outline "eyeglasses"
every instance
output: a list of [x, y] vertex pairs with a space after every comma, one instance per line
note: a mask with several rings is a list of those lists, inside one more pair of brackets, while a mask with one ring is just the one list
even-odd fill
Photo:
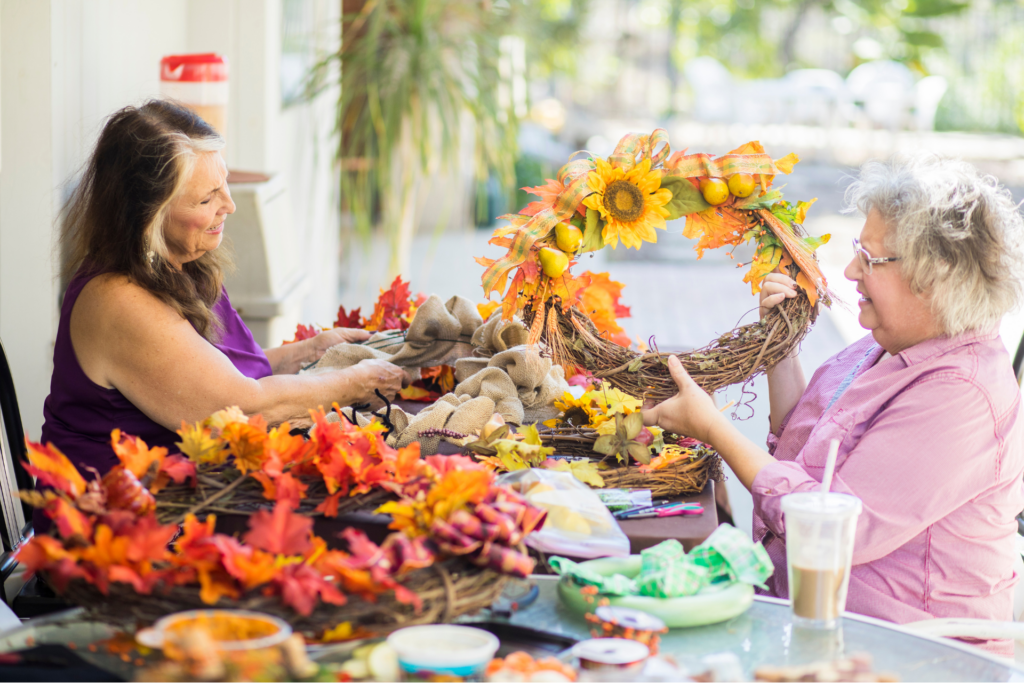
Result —
[[862, 268], [868, 272], [869, 274], [873, 272], [873, 266], [892, 262], [899, 261], [901, 257], [872, 257], [861, 245], [857, 238], [853, 238], [852, 242], [854, 251], [859, 258]]

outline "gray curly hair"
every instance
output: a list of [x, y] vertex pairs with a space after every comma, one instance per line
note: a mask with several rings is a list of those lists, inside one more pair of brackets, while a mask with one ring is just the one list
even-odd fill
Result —
[[1017, 307], [1024, 298], [1024, 220], [1011, 196], [991, 175], [981, 175], [972, 164], [929, 154], [897, 154], [885, 162], [872, 161], [863, 165], [858, 178], [846, 191], [847, 213], [858, 210], [866, 216], [877, 208], [889, 229], [885, 245], [900, 258], [901, 271], [915, 294], [930, 297], [932, 308], [947, 335], [954, 336], [967, 331], [987, 329], [997, 324], [1005, 314]]

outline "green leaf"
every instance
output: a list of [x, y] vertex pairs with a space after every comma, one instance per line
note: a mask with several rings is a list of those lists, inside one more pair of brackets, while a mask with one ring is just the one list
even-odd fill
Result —
[[802, 238], [804, 243], [812, 253], [823, 245], [829, 242], [831, 235], [829, 234], [825, 234], [819, 237], [815, 237], [811, 236]]
[[943, 47], [944, 42], [941, 36], [936, 33], [929, 31], [911, 31], [903, 30], [904, 38], [908, 44], [923, 47], [931, 47], [936, 48]]
[[704, 198], [696, 187], [685, 178], [669, 177], [662, 180], [662, 187], [668, 189], [672, 192], [673, 198], [663, 207], [669, 211], [668, 220], [674, 220], [686, 215], [694, 214], [712, 207]]
[[957, 13], [962, 11], [968, 7], [970, 3], [961, 3], [954, 0], [914, 0], [906, 7], [905, 14], [914, 17], [933, 17]]
[[782, 200], [782, 193], [777, 189], [773, 189], [762, 196], [757, 196], [756, 192], [746, 198], [738, 199], [733, 206], [740, 209], [747, 209], [751, 210], [760, 208], [769, 209], [776, 203]]
[[584, 344], [582, 338], [578, 338], [572, 343], [572, 348], [577, 351], [583, 350]]
[[633, 373], [634, 373], [640, 370], [643, 364], [643, 359], [638, 357], [627, 366], [627, 371]]
[[628, 452], [633, 459], [643, 464], [649, 464], [651, 459], [650, 453], [648, 447], [638, 442], [633, 441], [628, 446]]
[[587, 208], [586, 225], [583, 238], [581, 250], [585, 253], [600, 250], [605, 246], [603, 238], [603, 227], [600, 222], [599, 218], [599, 214], [598, 210]]
[[611, 455], [617, 453], [621, 448], [621, 440], [618, 436], [612, 435], [603, 435], [596, 440], [592, 448], [596, 452], [606, 455]]
[[637, 411], [626, 417], [624, 421], [624, 425], [625, 435], [627, 439], [631, 440], [636, 438], [643, 428], [643, 417], [641, 412]]

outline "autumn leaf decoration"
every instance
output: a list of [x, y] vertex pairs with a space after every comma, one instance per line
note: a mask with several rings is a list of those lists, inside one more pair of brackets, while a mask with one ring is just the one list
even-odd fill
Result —
[[[417, 442], [407, 449], [388, 449], [378, 428], [327, 422], [321, 410], [316, 413], [310, 442], [290, 435], [287, 423], [269, 431], [260, 417], [246, 418], [238, 409], [226, 409], [180, 431], [188, 457], [149, 447], [141, 440], [114, 430], [110, 443], [120, 462], [103, 477], [87, 482], [64, 454], [52, 446], [28, 442], [28, 469], [52, 489], [22, 493], [25, 500], [41, 508], [54, 522], [54, 535], [38, 534], [22, 545], [16, 556], [30, 574], [43, 571], [58, 591], [64, 591], [70, 581], [85, 581], [107, 596], [126, 587], [142, 596], [180, 586], [196, 590], [202, 601], [211, 605], [254, 596], [276, 597], [299, 614], [308, 617], [320, 604], [343, 605], [354, 595], [370, 602], [390, 591], [398, 601], [421, 608], [420, 597], [401, 584], [407, 573], [432, 565], [439, 557], [460, 556], [478, 565], [519, 576], [528, 576], [535, 562], [515, 548], [529, 532], [543, 524], [545, 513], [527, 504], [518, 494], [495, 485], [493, 473], [468, 458], [436, 456], [421, 461]], [[164, 477], [179, 484], [195, 479], [197, 463], [207, 468], [234, 463], [241, 476], [257, 478], [273, 506], [251, 514], [243, 540], [215, 532], [216, 517], [185, 517], [179, 537], [177, 524], [160, 524], [155, 515], [153, 489]], [[393, 507], [395, 531], [379, 546], [355, 528], [342, 533], [348, 550], [331, 549], [312, 530], [312, 519], [296, 512], [311, 476], [322, 476], [338, 496], [375, 486], [388, 487], [403, 496]]]
[[[829, 236], [818, 239], [804, 237], [801, 225], [810, 202], [790, 206], [772, 186], [775, 176], [790, 173], [798, 159], [794, 153], [773, 161], [758, 142], [750, 142], [718, 158], [708, 154], [671, 153], [667, 133], [660, 128], [647, 135], [626, 134], [607, 159], [579, 153], [543, 186], [523, 189], [539, 197], [518, 213], [499, 217], [508, 223], [496, 228], [489, 243], [507, 249], [507, 253], [498, 259], [475, 258], [485, 270], [481, 280], [486, 298], [497, 291], [505, 320], [531, 307], [534, 312], [545, 312], [547, 302], [558, 301], [564, 311], [575, 306], [589, 315], [597, 328], [614, 339], [619, 332], [608, 318], [608, 296], [616, 296], [605, 281], [594, 291], [595, 276], [587, 272], [574, 276], [571, 269], [580, 255], [621, 243], [627, 248], [640, 248], [644, 242], [657, 242], [657, 229], [665, 229], [665, 221], [686, 217], [684, 236], [698, 240], [696, 248], [700, 257], [705, 250], [756, 242], [756, 255], [745, 278], [756, 294], [765, 275], [776, 267], [792, 265], [798, 282], [814, 303], [820, 295], [830, 302], [827, 284], [812, 254]], [[720, 184], [737, 175], [753, 179], [752, 189], [742, 198], [727, 191], [711, 205], [701, 189], [703, 182], [714, 180]], [[530, 341], [537, 341], [544, 330], [544, 315], [535, 316]], [[597, 298], [606, 299], [594, 307]]]

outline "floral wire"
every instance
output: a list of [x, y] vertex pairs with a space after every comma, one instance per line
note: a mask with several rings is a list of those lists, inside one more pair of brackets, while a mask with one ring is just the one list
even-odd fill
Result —
[[[741, 396], [732, 413], [732, 419], [740, 421], [745, 421], [754, 417], [755, 412], [752, 404], [758, 397], [757, 393], [747, 387], [753, 386], [754, 379], [750, 378], [741, 385]], [[741, 407], [745, 407], [750, 410], [750, 415], [742, 418], [738, 416], [738, 412]], [[752, 397], [748, 400], [744, 400], [744, 397], [749, 394]]]
[[392, 407], [392, 403], [379, 389], [375, 389], [374, 392], [380, 399], [384, 401], [386, 410], [384, 415], [376, 414], [382, 421], [386, 428], [384, 435], [385, 441], [395, 429], [395, 425], [391, 422], [390, 418]]
[[371, 405], [368, 403], [359, 403], [351, 405], [350, 407], [352, 411], [352, 418], [345, 414], [341, 408], [334, 408], [337, 412], [354, 426], [358, 426], [356, 415], [357, 411], [367, 410]]

